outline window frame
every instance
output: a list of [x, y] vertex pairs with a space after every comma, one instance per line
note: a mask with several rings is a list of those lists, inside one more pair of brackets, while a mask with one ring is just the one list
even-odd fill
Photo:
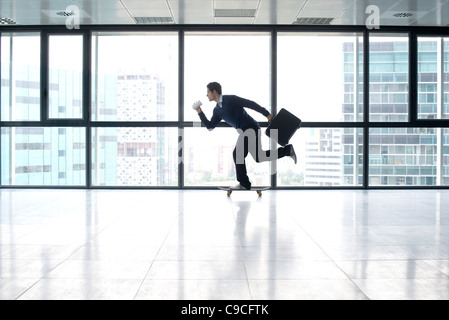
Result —
[[[42, 115], [45, 115], [44, 120], [49, 122], [58, 121], [60, 120], [65, 122], [78, 121], [84, 121], [86, 114], [84, 110], [85, 106], [84, 100], [85, 96], [84, 92], [86, 88], [84, 86], [86, 71], [86, 65], [85, 61], [86, 57], [84, 53], [84, 47], [86, 44], [86, 33], [80, 33], [77, 32], [73, 33], [47, 33], [42, 36], [47, 38], [41, 43], [46, 46], [45, 55], [43, 58], [41, 63], [45, 66], [44, 72], [44, 83], [45, 85], [42, 89], [42, 94], [44, 95]], [[82, 73], [81, 77], [82, 81], [81, 86], [82, 94], [81, 101], [82, 99], [81, 108], [81, 117], [75, 118], [62, 117], [58, 118], [51, 118], [50, 115], [50, 48], [50, 36], [81, 36], [83, 40], [82, 41]]]
[[[358, 32], [363, 33], [364, 49], [363, 89], [364, 93], [363, 104], [364, 111], [363, 122], [302, 122], [302, 128], [350, 128], [363, 130], [363, 182], [361, 186], [329, 187], [283, 187], [277, 186], [276, 175], [271, 176], [271, 187], [277, 189], [383, 189], [391, 189], [396, 187], [373, 186], [369, 184], [369, 130], [380, 128], [438, 128], [445, 129], [449, 128], [449, 120], [441, 119], [418, 119], [418, 37], [449, 37], [449, 32], [446, 28], [430, 27], [383, 27], [379, 30], [369, 30], [364, 26], [320, 26], [244, 25], [127, 25], [120, 26], [104, 25], [81, 26], [78, 30], [69, 30], [62, 26], [14, 26], [0, 27], [0, 33], [41, 32], [41, 121], [0, 121], [0, 128], [21, 127], [81, 127], [86, 128], [86, 186], [55, 187], [59, 188], [102, 188], [92, 185], [91, 168], [91, 132], [93, 127], [169, 127], [178, 128], [178, 153], [179, 157], [178, 186], [174, 187], [145, 187], [145, 189], [196, 189], [209, 187], [185, 187], [184, 182], [183, 151], [184, 141], [184, 129], [200, 125], [198, 121], [184, 121], [184, 103], [190, 103], [184, 100], [184, 33], [189, 32], [255, 32], [269, 32], [271, 36], [271, 102], [273, 115], [277, 112], [277, 32], [298, 32], [353, 33]], [[178, 121], [146, 122], [93, 122], [90, 115], [91, 95], [91, 79], [90, 75], [92, 60], [91, 54], [92, 40], [92, 32], [178, 32]], [[369, 115], [369, 41], [371, 35], [375, 36], [378, 33], [385, 34], [408, 33], [409, 41], [409, 118], [407, 122], [370, 122]], [[82, 119], [49, 119], [48, 93], [49, 83], [49, 35], [66, 35], [83, 34], [83, 98]], [[402, 188], [449, 189], [449, 186], [437, 185], [435, 186], [411, 186]], [[1, 185], [0, 188], [30, 188], [27, 186], [5, 186]], [[267, 127], [268, 122], [261, 122], [261, 128]], [[228, 127], [225, 123], [221, 123], [219, 127]], [[40, 186], [45, 189], [49, 186]]]

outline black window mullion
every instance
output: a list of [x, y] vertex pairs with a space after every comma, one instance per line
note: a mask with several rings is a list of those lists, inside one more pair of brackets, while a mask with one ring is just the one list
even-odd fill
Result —
[[[277, 32], [273, 31], [271, 34], [271, 109], [272, 109], [271, 113], [274, 115], [278, 113], [277, 106]], [[277, 185], [277, 163], [278, 162], [274, 161], [269, 165], [274, 166], [272, 172], [275, 172], [275, 174], [271, 175], [271, 187], [276, 189]], [[276, 148], [276, 144], [271, 141], [271, 149]]]
[[363, 86], [364, 90], [363, 101], [363, 122], [364, 126], [363, 133], [363, 188], [369, 188], [369, 145], [370, 115], [370, 110], [369, 106], [370, 102], [370, 55], [369, 31], [364, 31], [363, 54], [364, 59], [363, 68], [363, 75], [364, 81]]
[[40, 117], [40, 122], [44, 125], [48, 123], [49, 107], [49, 34], [43, 30], [41, 33], [41, 68], [40, 66], [41, 73], [40, 77], [41, 83], [41, 94]]
[[85, 125], [85, 146], [86, 160], [85, 158], [86, 166], [86, 179], [85, 183], [87, 188], [92, 188], [92, 137], [91, 114], [91, 73], [90, 71], [92, 66], [91, 62], [92, 56], [91, 58], [92, 35], [89, 31], [83, 34], [83, 73], [82, 77], [83, 81], [82, 87], [83, 93], [83, 108], [82, 112]]
[[417, 34], [414, 32], [410, 32], [409, 35], [409, 97], [409, 121], [411, 126], [415, 126], [418, 118], [418, 98], [417, 94], [418, 90], [418, 53]]
[[[2, 72], [1, 54], [2, 50], [2, 41], [3, 34], [4, 33], [0, 32], [0, 75], [3, 73]], [[1, 116], [1, 106], [2, 108], [1, 102], [2, 94], [2, 90], [0, 90], [0, 124], [3, 120]], [[0, 162], [0, 170], [1, 168], [1, 160]], [[1, 75], [0, 77], [0, 81], [1, 79]], [[1, 129], [1, 124], [0, 127]], [[0, 183], [1, 185], [1, 180]], [[1, 138], [0, 141], [1, 142]], [[1, 147], [1, 144], [0, 145]]]
[[180, 30], [178, 34], [179, 39], [178, 52], [178, 187], [183, 189], [184, 185], [184, 148], [185, 130], [183, 125], [184, 121], [184, 70], [185, 42], [184, 31]]

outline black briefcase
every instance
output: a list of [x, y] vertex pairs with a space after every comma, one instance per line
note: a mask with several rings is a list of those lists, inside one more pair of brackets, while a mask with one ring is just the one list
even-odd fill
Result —
[[[283, 107], [274, 118], [267, 128], [266, 131], [266, 135], [271, 138], [275, 140], [279, 145], [285, 146], [289, 144], [289, 141], [295, 133], [301, 126], [301, 120], [297, 117], [285, 109]], [[277, 130], [277, 140], [275, 132], [271, 130]]]

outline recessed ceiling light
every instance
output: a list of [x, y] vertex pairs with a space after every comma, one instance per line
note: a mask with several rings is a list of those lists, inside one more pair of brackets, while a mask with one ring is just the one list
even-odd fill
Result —
[[13, 20], [9, 18], [0, 18], [0, 24], [5, 25], [12, 25], [17, 23]]

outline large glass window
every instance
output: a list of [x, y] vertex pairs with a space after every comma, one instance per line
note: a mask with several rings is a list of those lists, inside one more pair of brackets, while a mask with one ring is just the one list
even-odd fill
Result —
[[93, 32], [92, 37], [92, 120], [97, 121], [177, 121], [178, 115], [178, 33], [127, 33]]
[[41, 85], [40, 80], [41, 74], [40, 61], [41, 53], [39, 32], [31, 33], [1, 33], [1, 121], [40, 121], [40, 101], [41, 97], [40, 93]]
[[[193, 103], [199, 100], [203, 102], [202, 108], [207, 117], [211, 118], [215, 102], [209, 102], [206, 96], [208, 82], [219, 82], [222, 86], [224, 95], [235, 95], [254, 101], [271, 112], [271, 75], [270, 71], [271, 63], [271, 37], [269, 33], [210, 33], [192, 32], [185, 34], [185, 120], [199, 122], [198, 114], [190, 107]], [[203, 128], [184, 128], [184, 180], [186, 186], [216, 186], [233, 185], [237, 184], [232, 154], [238, 137], [237, 131], [232, 128], [217, 128], [210, 132]], [[247, 159], [248, 174], [254, 186], [267, 186], [271, 184], [270, 163], [256, 164], [250, 155]], [[264, 116], [250, 109], [245, 110], [258, 121], [268, 121]], [[264, 148], [268, 149], [269, 140], [265, 138]]]
[[[215, 102], [209, 102], [206, 96], [207, 91], [206, 87], [209, 82], [219, 82], [222, 86], [224, 95], [236, 95], [254, 101], [268, 110], [271, 111], [271, 76], [270, 69], [271, 63], [270, 56], [271, 40], [270, 33], [185, 33], [185, 121], [200, 121], [197, 115], [190, 106], [200, 99], [203, 103], [203, 110], [210, 118], [212, 110], [215, 106]], [[250, 110], [248, 111], [257, 121], [266, 121], [266, 118]]]
[[449, 119], [449, 38], [433, 37], [418, 37], [418, 119]]
[[[190, 106], [201, 99], [206, 117], [211, 118], [215, 102], [208, 102], [205, 85], [214, 81], [222, 83], [224, 95], [237, 95], [256, 102], [270, 111], [285, 108], [301, 118], [304, 126], [291, 138], [298, 158], [296, 166], [289, 157], [273, 162], [258, 163], [249, 155], [247, 159], [248, 174], [253, 186], [270, 186], [274, 173], [279, 187], [363, 187], [366, 180], [371, 187], [417, 186], [449, 186], [449, 131], [443, 121], [422, 128], [410, 115], [410, 65], [417, 62], [418, 120], [449, 120], [449, 37], [427, 35], [417, 36], [417, 53], [410, 56], [410, 40], [415, 32], [369, 32], [369, 75], [365, 75], [364, 32], [278, 32], [184, 31], [151, 31], [121, 32], [60, 33], [47, 31], [0, 32], [1, 83], [0, 106], [1, 136], [1, 186], [87, 186], [124, 187], [231, 186], [237, 184], [232, 154], [238, 137], [236, 129], [223, 126], [210, 131], [200, 126], [198, 115]], [[69, 121], [84, 118], [84, 90], [90, 91], [89, 122]], [[91, 60], [90, 81], [84, 81], [84, 58]], [[263, 150], [279, 148], [263, 134]], [[87, 35], [91, 36], [91, 56], [86, 58], [84, 48]], [[246, 109], [259, 123], [268, 121], [263, 115]], [[41, 68], [41, 54], [48, 55], [48, 71]], [[273, 84], [276, 88], [277, 106], [271, 106]], [[364, 79], [369, 79], [369, 99], [364, 92]], [[369, 101], [369, 115], [364, 114], [364, 100]], [[275, 74], [271, 65], [273, 54], [277, 59]], [[42, 95], [48, 93], [48, 105], [42, 105]], [[184, 106], [179, 106], [179, 92], [183, 92]], [[40, 80], [48, 74], [48, 83], [42, 85]], [[183, 58], [183, 69], [178, 68], [180, 54]], [[48, 43], [40, 38], [48, 35]], [[418, 61], [408, 61], [416, 56]], [[41, 49], [41, 43], [49, 45]]]
[[[238, 137], [238, 133], [234, 129], [224, 128], [217, 128], [209, 133], [206, 128], [186, 128], [184, 131], [185, 142], [184, 149], [184, 164], [185, 186], [233, 186], [237, 184], [234, 161], [233, 160], [233, 153]], [[267, 186], [271, 185], [270, 162], [256, 163], [250, 154], [246, 157], [248, 176], [253, 186]], [[269, 149], [270, 143], [267, 137], [263, 135], [262, 142], [262, 148], [265, 150]]]
[[58, 127], [13, 127], [13, 128], [1, 128], [1, 184], [8, 186], [86, 186], [86, 157], [85, 142], [86, 137], [84, 128]]
[[122, 186], [126, 187], [143, 186], [176, 186], [178, 182], [178, 128], [136, 128], [122, 127], [120, 128], [93, 128], [92, 133], [92, 184], [96, 186]]
[[355, 122], [363, 120], [363, 38], [361, 34], [295, 33], [278, 33], [278, 78], [277, 86], [278, 90], [277, 99], [278, 109], [285, 108], [294, 113], [305, 122]]
[[361, 186], [363, 174], [363, 129], [351, 128], [302, 128], [294, 137], [290, 142], [294, 145], [298, 160], [298, 164], [295, 165], [291, 158], [287, 158], [281, 159], [278, 163], [278, 172], [277, 181], [279, 186]]
[[57, 119], [58, 118], [82, 118], [83, 113], [82, 110], [83, 103], [82, 99], [83, 51], [83, 35], [51, 35], [49, 38], [49, 118]]
[[408, 34], [400, 35], [395, 34], [391, 35], [381, 34], [370, 36], [370, 104], [370, 122], [407, 122], [409, 118], [409, 39]]
[[374, 128], [370, 129], [369, 148], [369, 164], [370, 186], [435, 186], [448, 185], [448, 130], [439, 128]]
[[449, 186], [449, 129], [437, 128], [437, 132], [440, 138], [441, 136], [442, 146], [438, 145], [438, 148], [442, 148], [442, 152], [439, 153], [437, 158], [438, 170], [441, 170], [441, 181], [439, 181], [440, 175], [437, 176], [437, 184], [444, 186]]

